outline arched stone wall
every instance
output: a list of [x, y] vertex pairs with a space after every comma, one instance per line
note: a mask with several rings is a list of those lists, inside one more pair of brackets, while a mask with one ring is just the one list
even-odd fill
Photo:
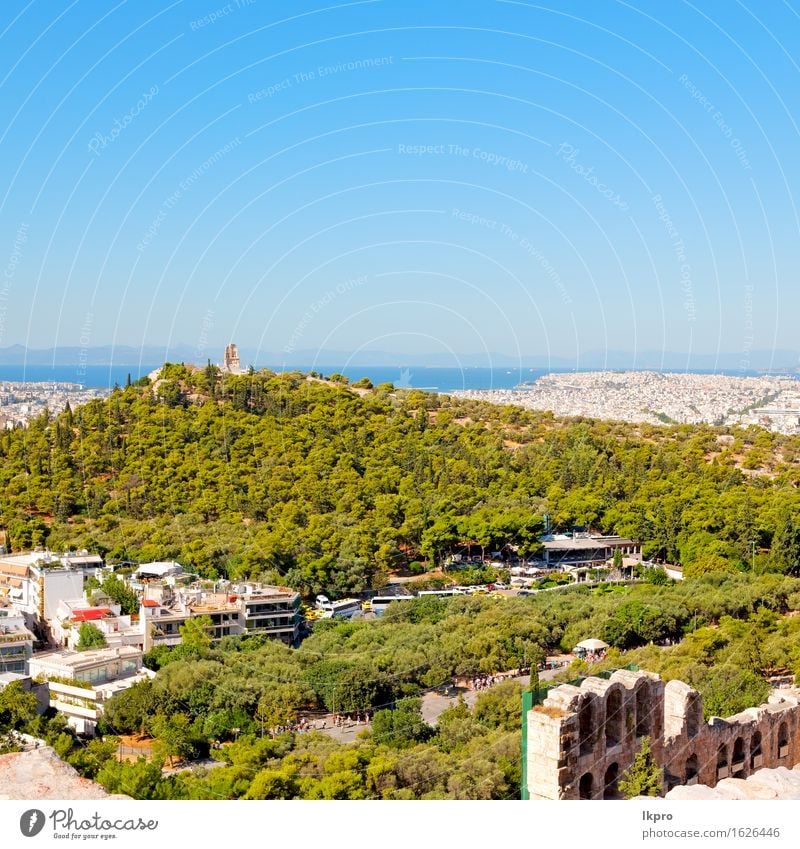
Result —
[[[622, 777], [635, 758], [643, 736], [649, 736], [654, 758], [665, 770], [665, 783], [698, 782], [712, 786], [728, 775], [745, 777], [761, 767], [792, 766], [800, 762], [800, 690], [786, 690], [772, 695], [769, 702], [732, 717], [703, 721], [701, 695], [680, 680], [665, 684], [656, 674], [619, 670], [608, 679], [586, 678], [579, 687], [567, 684], [553, 689], [543, 703], [528, 713], [528, 779], [530, 797], [544, 799], [569, 798], [604, 797], [606, 772], [615, 764], [617, 778]], [[587, 783], [591, 778], [591, 789], [587, 792]]]

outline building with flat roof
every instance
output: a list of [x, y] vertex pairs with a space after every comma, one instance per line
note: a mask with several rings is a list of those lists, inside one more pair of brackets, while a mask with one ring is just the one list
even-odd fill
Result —
[[237, 585], [226, 585], [225, 591], [208, 591], [198, 585], [177, 588], [158, 583], [146, 586], [140, 610], [145, 651], [157, 645], [175, 646], [181, 642], [180, 628], [188, 619], [205, 616], [211, 620], [211, 635], [214, 641], [226, 636], [261, 634], [284, 642], [290, 645], [298, 643], [300, 630], [300, 594], [287, 588], [252, 583]]
[[80, 734], [89, 735], [93, 734], [105, 703], [117, 693], [151, 676], [142, 666], [142, 650], [132, 646], [117, 646], [80, 652], [65, 650], [43, 653], [34, 656], [29, 662], [29, 672], [32, 677], [48, 681], [50, 706], [64, 715], [72, 727]]
[[24, 616], [13, 608], [5, 607], [0, 607], [0, 673], [17, 673], [22, 674], [27, 672], [27, 664], [33, 652], [34, 634], [26, 628]]
[[[50, 623], [53, 642], [60, 647], [75, 649], [79, 643], [81, 626], [85, 623], [91, 623], [103, 634], [109, 646], [132, 645], [141, 648], [143, 643], [143, 632], [137, 617], [121, 613], [120, 605], [100, 593], [101, 602], [97, 603], [88, 602], [85, 598], [75, 599], [65, 599], [59, 602], [54, 619]], [[97, 601], [98, 593], [92, 597]]]
[[244, 591], [241, 595], [245, 620], [245, 634], [262, 634], [282, 641], [290, 645], [296, 644], [299, 638], [301, 620], [300, 607], [300, 595], [295, 591], [285, 588], [249, 584], [242, 587]]
[[555, 534], [542, 537], [541, 567], [549, 569], [559, 569], [573, 573], [578, 581], [584, 580], [589, 570], [605, 567], [613, 557], [616, 550], [620, 551], [623, 557], [641, 560], [641, 544], [629, 538], [612, 535], [582, 534]]
[[174, 560], [167, 562], [155, 562], [140, 564], [133, 574], [135, 578], [143, 581], [150, 580], [163, 580], [169, 577], [174, 577], [182, 574], [184, 570], [182, 565]]
[[46, 642], [53, 638], [48, 625], [55, 616], [58, 604], [62, 599], [79, 598], [83, 595], [85, 578], [90, 575], [97, 575], [103, 567], [103, 559], [98, 555], [90, 555], [87, 551], [70, 552], [59, 554], [43, 549], [18, 554], [0, 555], [0, 596], [25, 616], [26, 626]]

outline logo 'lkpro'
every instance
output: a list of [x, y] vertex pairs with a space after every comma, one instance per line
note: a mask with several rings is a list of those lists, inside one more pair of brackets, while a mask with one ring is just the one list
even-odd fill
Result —
[[42, 830], [46, 822], [46, 818], [43, 812], [37, 809], [31, 809], [22, 814], [20, 821], [20, 829], [23, 835], [29, 837], [33, 837], [39, 834]]

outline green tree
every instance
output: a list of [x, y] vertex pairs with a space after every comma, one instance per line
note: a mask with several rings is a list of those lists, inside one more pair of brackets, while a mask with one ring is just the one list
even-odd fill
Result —
[[769, 685], [765, 679], [751, 669], [743, 669], [730, 664], [717, 666], [707, 671], [696, 684], [703, 697], [703, 704], [706, 717], [714, 716], [727, 717], [753, 706], [759, 705], [765, 702], [769, 694]]
[[208, 615], [188, 618], [179, 628], [182, 639], [182, 646], [186, 649], [194, 652], [201, 656], [205, 656], [208, 652], [212, 643], [213, 627], [213, 622]]
[[0, 690], [0, 734], [6, 733], [13, 730], [21, 730], [37, 715], [37, 700], [34, 694], [23, 689], [21, 682], [13, 681]]
[[193, 727], [191, 718], [186, 713], [174, 713], [168, 716], [160, 715], [153, 720], [152, 727], [153, 733], [157, 737], [160, 749], [169, 760], [171, 765], [173, 757], [184, 759], [192, 758], [199, 754], [202, 743]]
[[424, 741], [431, 736], [432, 731], [422, 718], [421, 709], [421, 700], [416, 698], [410, 698], [399, 700], [393, 710], [380, 710], [375, 712], [372, 724], [372, 737], [378, 743], [387, 745], [397, 748]]
[[653, 756], [649, 737], [645, 736], [631, 766], [619, 780], [619, 787], [625, 799], [631, 799], [638, 796], [646, 796], [655, 797], [661, 795], [663, 788], [663, 769], [657, 765]]
[[103, 633], [97, 626], [90, 622], [83, 622], [79, 629], [79, 639], [76, 647], [77, 651], [81, 652], [96, 648], [107, 647], [107, 640]]
[[135, 591], [130, 588], [122, 579], [117, 576], [112, 574], [107, 576], [101, 583], [101, 590], [121, 607], [121, 612], [126, 615], [131, 614], [138, 613], [139, 609], [139, 601]]
[[697, 577], [714, 572], [723, 572], [731, 573], [736, 571], [734, 566], [729, 560], [717, 553], [709, 553], [698, 558], [684, 567], [684, 577], [688, 579]]
[[772, 561], [779, 571], [788, 574], [797, 574], [800, 570], [800, 524], [796, 523], [789, 509], [784, 509], [779, 516], [770, 551]]
[[103, 715], [101, 719], [101, 727], [104, 733], [121, 733], [125, 734], [144, 733], [156, 712], [157, 702], [151, 681], [147, 680], [135, 683], [130, 687], [119, 692], [105, 704]]
[[532, 664], [530, 670], [529, 689], [534, 695], [538, 693], [540, 685], [540, 678], [537, 664]]
[[277, 726], [289, 724], [296, 719], [298, 709], [307, 699], [307, 695], [299, 685], [293, 684], [280, 684], [266, 690], [259, 701], [254, 718], [260, 725], [263, 733], [264, 728], [271, 729]]
[[110, 794], [123, 794], [136, 799], [165, 799], [171, 796], [168, 790], [169, 783], [162, 775], [163, 760], [150, 762], [143, 758], [139, 758], [135, 763], [120, 762], [112, 758], [105, 762], [96, 775], [96, 779]]

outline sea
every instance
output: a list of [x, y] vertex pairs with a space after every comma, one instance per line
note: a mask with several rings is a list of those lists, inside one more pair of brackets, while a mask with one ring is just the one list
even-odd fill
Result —
[[[434, 392], [450, 392], [458, 390], [493, 390], [511, 389], [550, 373], [574, 373], [576, 369], [523, 367], [508, 368], [468, 367], [463, 368], [362, 366], [350, 367], [316, 365], [295, 367], [300, 371], [316, 371], [326, 375], [337, 373], [344, 374], [351, 382], [367, 376], [375, 386], [389, 381], [397, 388], [408, 388]], [[154, 371], [161, 364], [121, 365], [0, 365], [0, 381], [19, 382], [66, 382], [80, 384], [88, 388], [111, 389], [116, 385], [124, 386], [129, 378], [133, 381]], [[734, 376], [763, 376], [764, 372], [719, 369], [715, 370], [689, 370], [690, 373], [710, 373]], [[255, 368], [269, 368], [277, 371], [286, 370], [286, 366], [264, 365]], [[595, 371], [599, 369], [586, 368], [579, 371]]]

